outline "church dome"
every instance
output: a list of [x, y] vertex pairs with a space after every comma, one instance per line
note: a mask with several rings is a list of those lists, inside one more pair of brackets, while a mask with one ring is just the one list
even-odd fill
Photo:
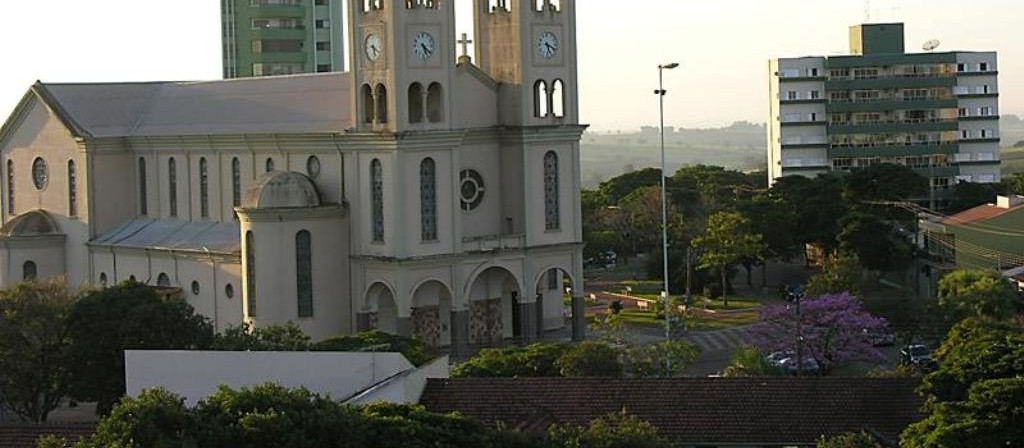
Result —
[[248, 189], [242, 202], [242, 209], [305, 208], [317, 207], [321, 205], [319, 193], [311, 180], [303, 174], [292, 172], [272, 171], [257, 178], [253, 186]]
[[35, 210], [21, 214], [10, 221], [0, 229], [0, 235], [7, 237], [37, 236], [56, 235], [61, 234], [60, 228], [58, 224], [48, 212], [41, 210]]

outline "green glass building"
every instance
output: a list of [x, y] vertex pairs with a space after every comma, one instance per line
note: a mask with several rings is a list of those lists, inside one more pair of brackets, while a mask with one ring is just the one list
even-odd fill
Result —
[[827, 172], [845, 172], [876, 163], [896, 163], [911, 167], [932, 181], [932, 198], [940, 203], [957, 182], [993, 183], [1000, 181], [1000, 168], [997, 54], [992, 52], [935, 51], [938, 42], [928, 42], [919, 53], [906, 53], [903, 23], [856, 25], [850, 29], [850, 55], [773, 59], [769, 65], [770, 113], [768, 125], [769, 180], [791, 175], [812, 176]]
[[344, 21], [342, 0], [222, 0], [223, 75], [226, 79], [242, 77], [284, 75], [302, 73], [344, 71], [343, 25]]

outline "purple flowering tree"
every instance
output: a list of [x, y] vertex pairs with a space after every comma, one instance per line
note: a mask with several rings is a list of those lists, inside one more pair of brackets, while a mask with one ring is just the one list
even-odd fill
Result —
[[803, 352], [805, 357], [813, 357], [819, 364], [823, 372], [827, 372], [834, 366], [843, 362], [859, 360], [869, 361], [884, 360], [885, 356], [871, 344], [868, 334], [888, 332], [888, 325], [885, 319], [874, 316], [865, 311], [860, 300], [847, 293], [804, 298], [801, 302], [801, 324], [798, 332], [796, 303], [791, 303], [764, 307], [761, 312], [760, 323], [751, 330], [760, 341], [760, 349], [767, 351], [795, 351], [801, 334], [803, 338]]

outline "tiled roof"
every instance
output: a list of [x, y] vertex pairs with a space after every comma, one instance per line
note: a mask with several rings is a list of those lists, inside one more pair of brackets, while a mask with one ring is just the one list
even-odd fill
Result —
[[0, 424], [0, 447], [7, 448], [36, 448], [38, 438], [47, 435], [55, 435], [67, 438], [70, 442], [74, 442], [81, 438], [90, 437], [95, 425], [91, 423], [62, 424]]
[[529, 379], [466, 379], [430, 380], [420, 401], [428, 410], [441, 413], [456, 412], [492, 425], [500, 422], [510, 427], [530, 431], [541, 431], [556, 423], [584, 424], [604, 415], [624, 410], [652, 423], [664, 435], [673, 441], [690, 444], [808, 444], [823, 436], [865, 430], [892, 441], [911, 423], [921, 419], [919, 409], [924, 401], [913, 392], [919, 382], [910, 379], [839, 378], [772, 378], [589, 379], [557, 378]]
[[1009, 208], [1005, 208], [990, 204], [985, 204], [948, 217], [944, 221], [945, 224], [958, 225], [967, 225], [973, 223], [989, 220], [1010, 212], [1024, 208], [1021, 206]]

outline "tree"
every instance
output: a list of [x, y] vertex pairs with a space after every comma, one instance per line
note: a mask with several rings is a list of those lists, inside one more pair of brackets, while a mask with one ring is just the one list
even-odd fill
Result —
[[620, 204], [622, 200], [637, 190], [646, 187], [655, 187], [660, 188], [661, 180], [661, 170], [656, 168], [645, 168], [637, 171], [631, 171], [602, 183], [598, 188], [597, 194], [601, 199], [602, 203], [607, 206]]
[[338, 335], [316, 343], [310, 348], [314, 351], [357, 352], [371, 351], [376, 352], [395, 352], [400, 353], [411, 363], [416, 366], [422, 366], [436, 359], [438, 355], [436, 350], [418, 338], [411, 338], [395, 335], [375, 330], [352, 335]]
[[262, 327], [254, 327], [247, 323], [237, 326], [229, 327], [215, 337], [213, 349], [223, 351], [308, 351], [311, 347], [311, 339], [293, 321], [283, 325], [273, 325]]
[[782, 371], [768, 363], [760, 351], [755, 347], [739, 347], [734, 350], [730, 363], [722, 373], [726, 377], [752, 377], [775, 376], [780, 375]]
[[876, 215], [860, 212], [853, 212], [839, 220], [842, 229], [837, 238], [840, 249], [845, 252], [855, 254], [863, 267], [879, 274], [886, 272], [904, 269], [912, 262], [912, 249], [909, 241], [895, 232], [894, 226]]
[[856, 433], [848, 433], [832, 437], [821, 436], [817, 444], [817, 448], [885, 448], [885, 446], [874, 437], [866, 432], [860, 432]]
[[193, 308], [181, 298], [162, 296], [153, 288], [143, 284], [129, 281], [110, 288], [88, 292], [75, 304], [68, 319], [69, 334], [71, 339], [69, 368], [73, 372], [70, 390], [71, 396], [79, 400], [98, 402], [97, 412], [104, 416], [125, 392], [124, 350], [135, 349], [169, 350], [174, 349], [202, 349], [210, 347], [214, 336], [211, 324], [207, 319], [195, 313]]
[[68, 388], [67, 356], [70, 342], [66, 320], [76, 299], [68, 292], [64, 279], [41, 282], [27, 282], [17, 284], [10, 289], [0, 292], [0, 396], [12, 412], [20, 418], [32, 422], [45, 422], [50, 412], [58, 407]]
[[1013, 377], [981, 381], [973, 384], [970, 388], [965, 401], [938, 403], [926, 419], [913, 424], [904, 431], [901, 438], [901, 446], [905, 448], [957, 448], [1017, 446], [1024, 438], [1024, 377]]
[[873, 316], [865, 311], [859, 299], [847, 293], [806, 298], [799, 303], [800, 325], [798, 329], [798, 306], [791, 304], [766, 306], [762, 309], [760, 323], [751, 330], [763, 341], [763, 351], [796, 351], [799, 347], [798, 340], [802, 335], [804, 356], [815, 358], [823, 372], [828, 372], [833, 366], [847, 361], [885, 359], [884, 355], [870, 343], [865, 333], [881, 333], [887, 331], [887, 325], [884, 319]]
[[836, 246], [836, 236], [839, 232], [838, 217], [844, 216], [848, 211], [847, 203], [843, 198], [843, 182], [841, 177], [834, 175], [823, 175], [812, 179], [801, 176], [788, 176], [776, 180], [769, 192], [771, 197], [786, 204], [797, 213], [795, 231], [797, 242], [804, 244], [815, 244], [830, 253]]
[[568, 350], [556, 361], [555, 365], [563, 377], [622, 377], [624, 369], [619, 359], [620, 354], [617, 350], [607, 344], [596, 342], [584, 342], [573, 346]]
[[943, 344], [934, 352], [940, 368], [926, 376], [920, 391], [928, 397], [930, 403], [964, 401], [972, 385], [985, 380], [1016, 377], [1024, 375], [1024, 326], [1011, 321], [996, 321], [980, 318], [970, 318], [955, 324]]
[[479, 378], [488, 377], [557, 377], [562, 374], [555, 364], [569, 349], [568, 345], [560, 344], [533, 344], [525, 347], [514, 347], [487, 349], [482, 350], [464, 363], [456, 365], [452, 371], [452, 377], [475, 377]]
[[843, 197], [851, 203], [860, 203], [872, 201], [905, 201], [912, 198], [923, 197], [928, 191], [928, 180], [910, 168], [903, 165], [884, 163], [857, 169], [845, 176], [843, 184]]
[[548, 432], [549, 446], [553, 448], [667, 448], [671, 446], [665, 438], [659, 435], [657, 429], [648, 422], [632, 415], [624, 411], [612, 414], [600, 418], [583, 427], [568, 425], [557, 425], [550, 428]]
[[700, 349], [695, 345], [685, 340], [670, 340], [651, 344], [630, 346], [624, 350], [623, 357], [632, 377], [636, 378], [651, 377], [664, 377], [669, 378], [677, 376], [696, 361], [700, 354]]
[[807, 294], [813, 296], [828, 294], [837, 294], [847, 292], [855, 295], [860, 293], [864, 280], [864, 273], [856, 256], [848, 253], [831, 254], [825, 259], [822, 271], [810, 278], [807, 287]]
[[954, 186], [947, 210], [947, 214], [954, 214], [983, 205], [995, 202], [998, 194], [997, 186], [992, 184], [984, 184], [969, 182], [959, 182]]
[[[795, 233], [797, 217], [797, 212], [786, 202], [767, 194], [759, 194], [748, 200], [738, 203], [738, 209], [751, 223], [752, 232], [763, 236], [765, 245], [765, 258], [790, 259], [799, 253], [799, 247]], [[747, 266], [748, 285], [750, 281], [750, 270]], [[766, 281], [766, 275], [762, 275], [762, 281]], [[766, 267], [766, 264], [762, 263], [762, 267]]]
[[724, 302], [728, 307], [727, 280], [727, 271], [743, 259], [761, 257], [765, 249], [761, 236], [752, 232], [750, 221], [737, 212], [721, 212], [713, 215], [709, 219], [707, 229], [704, 235], [694, 240], [694, 244], [703, 249], [700, 259], [700, 267], [707, 269], [716, 269], [720, 272]]
[[953, 322], [969, 317], [989, 317], [995, 319], [1007, 318], [1015, 313], [1016, 304], [1018, 300], [1012, 285], [997, 272], [980, 270], [957, 270], [946, 275], [938, 282], [938, 292], [939, 306], [945, 310]]
[[183, 399], [163, 389], [146, 390], [137, 397], [124, 400], [112, 409], [110, 415], [100, 421], [89, 443], [80, 443], [78, 447], [111, 448], [150, 447], [157, 448], [191, 446], [186, 444], [187, 432], [194, 424]]

